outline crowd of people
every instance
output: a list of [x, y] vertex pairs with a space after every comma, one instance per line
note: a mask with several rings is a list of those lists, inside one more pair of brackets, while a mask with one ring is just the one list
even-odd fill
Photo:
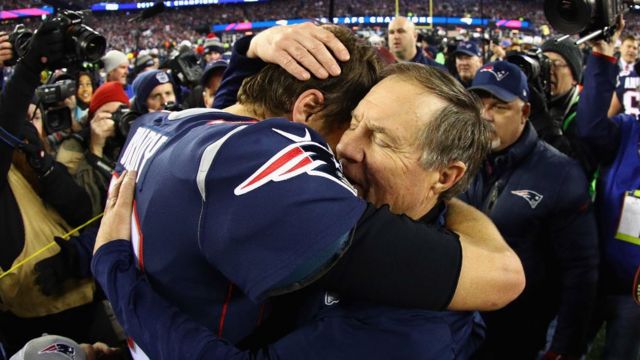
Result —
[[[456, 35], [420, 34], [409, 18], [397, 16], [384, 28], [358, 34], [348, 27], [306, 24], [274, 27], [244, 36], [209, 33], [211, 23], [279, 18], [284, 1], [171, 10], [141, 22], [118, 14], [90, 16], [85, 23], [107, 38], [107, 51], [96, 63], [68, 56], [76, 50], [75, 40], [49, 20], [30, 21], [38, 30], [17, 55], [7, 34], [0, 34], [0, 67], [4, 73], [0, 103], [0, 305], [0, 360], [50, 358], [219, 359], [578, 359], [589, 353], [599, 330], [606, 328], [601, 359], [640, 359], [640, 220], [640, 142], [639, 40], [621, 18], [613, 36], [576, 46], [573, 39], [541, 38], [537, 76], [516, 65], [512, 57], [531, 47], [509, 31], [487, 38], [464, 31]], [[393, 12], [396, 4], [381, 5], [373, 1], [338, 1], [335, 15]], [[498, 18], [514, 11], [541, 15], [541, 2], [521, 0], [481, 10]], [[286, 1], [289, 17], [319, 17], [326, 11], [326, 1]], [[436, 12], [479, 13], [479, 3], [461, 0], [436, 5]], [[402, 7], [421, 14], [429, 5], [423, 2], [400, 1]]]

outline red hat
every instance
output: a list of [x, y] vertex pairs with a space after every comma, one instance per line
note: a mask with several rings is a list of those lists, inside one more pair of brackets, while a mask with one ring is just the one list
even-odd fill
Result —
[[119, 102], [128, 106], [129, 104], [129, 99], [123, 88], [122, 84], [116, 81], [112, 81], [103, 84], [94, 92], [89, 105], [89, 119], [91, 119], [96, 110], [105, 104], [109, 102]]

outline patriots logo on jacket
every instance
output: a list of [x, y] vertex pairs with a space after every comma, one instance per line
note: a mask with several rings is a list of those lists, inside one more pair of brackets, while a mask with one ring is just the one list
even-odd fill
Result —
[[496, 71], [495, 72], [493, 66], [488, 66], [481, 69], [480, 72], [488, 72], [494, 75], [497, 81], [500, 81], [510, 74], [506, 70]]
[[512, 194], [519, 196], [523, 198], [528, 202], [532, 209], [535, 209], [538, 204], [540, 203], [544, 196], [540, 194], [530, 190], [514, 190], [516, 191], [511, 191]]
[[49, 345], [42, 350], [39, 351], [38, 354], [51, 353], [57, 353], [62, 354], [69, 358], [70, 359], [75, 359], [75, 356], [76, 352], [75, 348], [66, 344], [60, 343], [56, 343]]
[[330, 292], [325, 292], [324, 302], [326, 306], [330, 306], [336, 304], [340, 302], [340, 298], [335, 294]]
[[330, 149], [312, 141], [307, 129], [304, 138], [278, 129], [271, 129], [281, 135], [294, 141], [269, 159], [261, 167], [235, 188], [234, 194], [239, 196], [254, 190], [272, 181], [277, 182], [284, 181], [303, 174], [323, 177], [339, 184], [356, 196], [356, 191], [343, 174], [341, 166], [335, 159]]

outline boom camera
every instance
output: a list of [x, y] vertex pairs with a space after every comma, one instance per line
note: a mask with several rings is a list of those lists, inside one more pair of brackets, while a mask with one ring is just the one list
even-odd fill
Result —
[[616, 20], [618, 16], [623, 14], [631, 9], [632, 7], [640, 5], [640, 0], [544, 0], [544, 10], [545, 16], [553, 28], [562, 33], [571, 35], [578, 34], [583, 38], [588, 37], [588, 39], [599, 37], [608, 38], [616, 31]]

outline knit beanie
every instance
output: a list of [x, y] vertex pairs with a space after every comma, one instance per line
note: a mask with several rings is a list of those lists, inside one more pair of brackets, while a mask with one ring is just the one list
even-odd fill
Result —
[[121, 83], [115, 81], [111, 81], [103, 84], [94, 92], [89, 105], [89, 119], [93, 118], [93, 115], [100, 107], [109, 102], [119, 102], [125, 105], [129, 106], [129, 100], [127, 96]]
[[149, 95], [156, 86], [171, 82], [169, 74], [162, 70], [149, 70], [138, 75], [135, 79], [132, 85], [135, 98], [133, 107], [135, 111], [141, 114], [148, 112], [146, 101]]
[[120, 51], [116, 50], [111, 50], [102, 57], [102, 61], [104, 65], [104, 69], [107, 74], [109, 73], [120, 65], [124, 63], [128, 63], [128, 59], [127, 55]]
[[574, 78], [578, 83], [581, 80], [583, 68], [583, 59], [581, 50], [570, 39], [566, 39], [560, 42], [556, 42], [557, 38], [553, 38], [546, 41], [542, 46], [542, 52], [553, 52], [557, 53], [563, 57], [567, 63]]

